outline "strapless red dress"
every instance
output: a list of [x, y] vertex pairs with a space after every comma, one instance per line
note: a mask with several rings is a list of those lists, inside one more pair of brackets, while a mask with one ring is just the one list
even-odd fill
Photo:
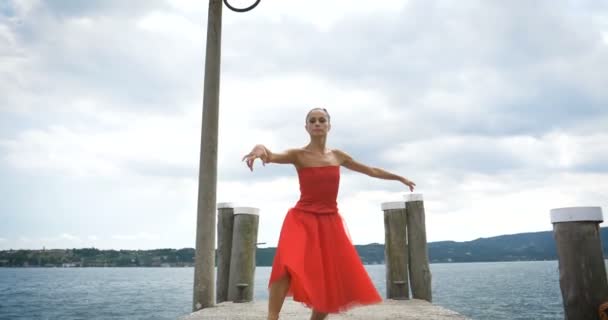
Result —
[[365, 269], [351, 241], [338, 210], [336, 200], [338, 194], [340, 175], [340, 166], [302, 167], [298, 172], [301, 195], [296, 205], [288, 211], [283, 223], [269, 281], [269, 285], [289, 273], [291, 280], [288, 296], [319, 312], [328, 313], [337, 313], [358, 305], [374, 304], [382, 300]]

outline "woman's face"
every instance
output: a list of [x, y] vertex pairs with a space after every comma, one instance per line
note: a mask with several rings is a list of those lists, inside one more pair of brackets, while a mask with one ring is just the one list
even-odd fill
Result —
[[327, 134], [331, 127], [327, 113], [319, 109], [315, 109], [310, 112], [306, 120], [306, 125], [305, 127], [308, 133], [312, 136], [323, 136]]

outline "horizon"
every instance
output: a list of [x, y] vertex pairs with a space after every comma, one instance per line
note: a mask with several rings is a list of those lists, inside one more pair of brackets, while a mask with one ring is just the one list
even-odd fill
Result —
[[[118, 248], [120, 249], [112, 248], [84, 247], [78, 248], [45, 248], [23, 249], [0, 249], [0, 251], [9, 251], [28, 250], [32, 251], [39, 250], [60, 250], [83, 249], [112, 250], [139, 251], [143, 251], [164, 250], [168, 249], [171, 250], [194, 249], [196, 248], [192, 247], [183, 247], [179, 248], [171, 247], [162, 247], [146, 249], [132, 249]], [[543, 231], [538, 231], [526, 232], [511, 234], [503, 234], [494, 236], [478, 238], [470, 240], [462, 241], [449, 240], [431, 241], [427, 241], [427, 244], [441, 242], [454, 242], [458, 243], [469, 242], [485, 239], [507, 236], [514, 236], [534, 233], [538, 233], [553, 232], [553, 230], [547, 230]], [[353, 243], [354, 246], [380, 245], [384, 245], [384, 242], [374, 242], [370, 243], [362, 244], [357, 244]], [[257, 246], [258, 249], [275, 248], [277, 246]], [[600, 229], [604, 228], [608, 228], [608, 227], [600, 227]], [[214, 249], [217, 250], [217, 247]]]

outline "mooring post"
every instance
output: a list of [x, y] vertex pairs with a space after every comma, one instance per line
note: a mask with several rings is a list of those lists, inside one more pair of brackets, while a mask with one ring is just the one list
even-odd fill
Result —
[[250, 207], [234, 207], [234, 220], [230, 268], [228, 292], [228, 300], [235, 302], [245, 302], [253, 300], [254, 289], [254, 278], [256, 263], [256, 249], [259, 219], [259, 209]]
[[598, 310], [601, 304], [608, 301], [608, 286], [600, 235], [599, 225], [603, 220], [601, 207], [569, 207], [550, 210], [557, 250], [559, 267], [559, 279], [565, 313], [565, 320], [590, 319], [588, 320], [601, 319]]
[[234, 205], [231, 203], [217, 203], [218, 214], [217, 235], [218, 240], [217, 255], [217, 267], [216, 290], [216, 303], [220, 303], [228, 300], [229, 273], [230, 271], [230, 262], [232, 247], [233, 228], [234, 220]]
[[426, 300], [432, 303], [431, 275], [428, 256], [425, 221], [425, 212], [423, 198], [422, 194], [407, 194], [405, 197], [407, 217], [407, 235], [408, 241], [409, 263], [410, 284], [412, 292], [412, 298]]
[[409, 299], [408, 263], [407, 227], [406, 206], [405, 202], [390, 202], [382, 203], [381, 207], [384, 213], [385, 241], [386, 291], [387, 298], [398, 300]]

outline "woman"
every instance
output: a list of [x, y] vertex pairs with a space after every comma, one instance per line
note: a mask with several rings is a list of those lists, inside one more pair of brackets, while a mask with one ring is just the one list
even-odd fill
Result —
[[356, 161], [343, 151], [326, 148], [327, 135], [331, 127], [329, 114], [325, 108], [314, 108], [307, 114], [305, 127], [310, 137], [310, 142], [303, 148], [290, 149], [280, 153], [275, 153], [262, 145], [256, 145], [251, 152], [242, 158], [252, 171], [255, 159], [260, 159], [264, 165], [268, 163], [291, 164], [295, 166], [299, 177], [301, 196], [295, 207], [289, 210], [284, 220], [272, 268], [269, 284], [269, 292], [268, 319], [277, 320], [286, 295], [293, 295], [293, 299], [303, 303], [312, 309], [312, 320], [324, 320], [328, 313], [335, 313], [346, 310], [353, 306], [371, 304], [380, 302], [381, 298], [365, 270], [344, 226], [336, 204], [341, 166], [376, 178], [400, 181], [413, 191], [415, 183], [403, 177], [378, 168], [370, 167]]

